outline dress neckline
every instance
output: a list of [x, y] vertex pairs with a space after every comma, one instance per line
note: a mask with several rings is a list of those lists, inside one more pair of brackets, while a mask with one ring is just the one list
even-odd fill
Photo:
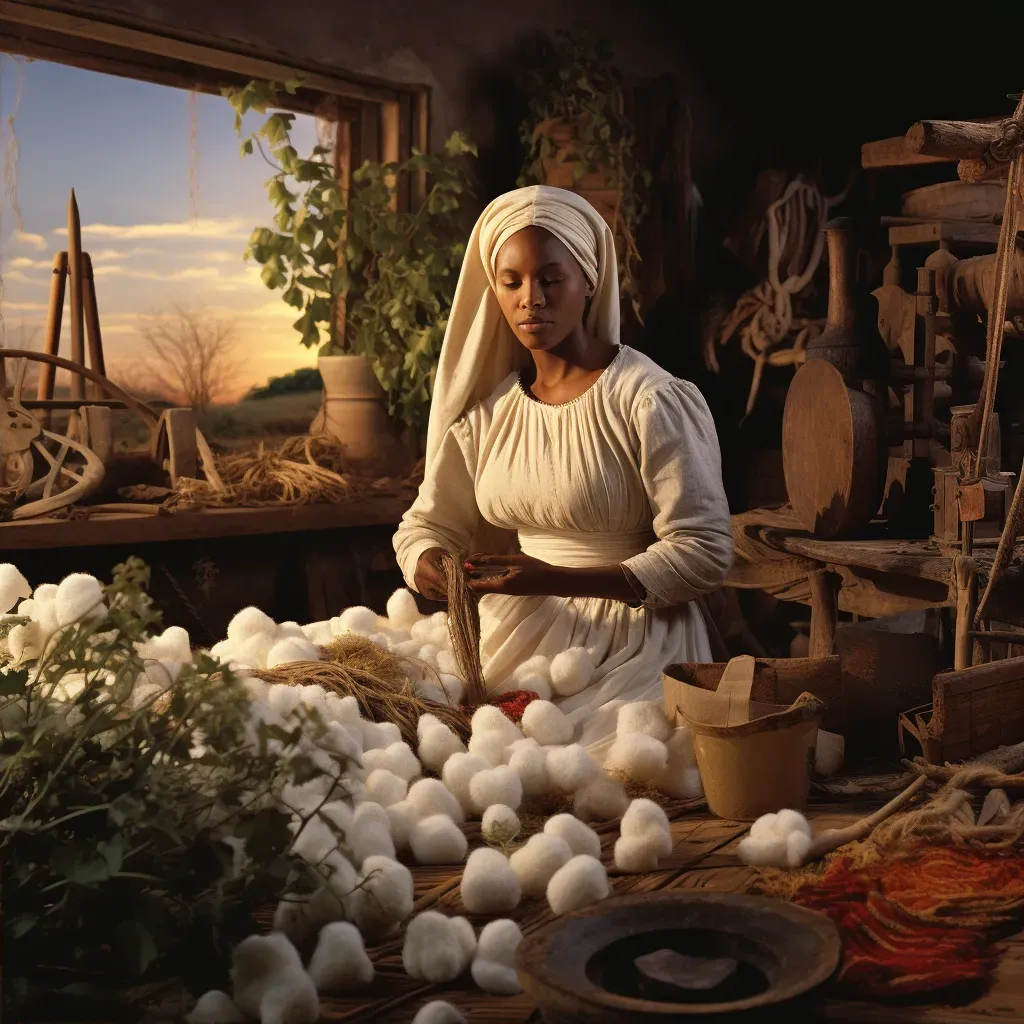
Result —
[[538, 399], [524, 382], [522, 371], [517, 374], [516, 382], [519, 393], [531, 403], [541, 408], [552, 409], [563, 409], [577, 404], [593, 393], [606, 378], [619, 359], [627, 346], [620, 344], [612, 359], [588, 388], [576, 397], [560, 403], [549, 403]]

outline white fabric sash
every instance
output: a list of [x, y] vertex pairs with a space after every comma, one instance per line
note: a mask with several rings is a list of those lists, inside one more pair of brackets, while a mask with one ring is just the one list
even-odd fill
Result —
[[655, 539], [654, 534], [649, 530], [610, 533], [592, 532], [548, 531], [537, 529], [520, 528], [519, 533], [520, 546], [523, 553], [553, 565], [576, 568], [590, 568], [620, 563], [646, 550]]

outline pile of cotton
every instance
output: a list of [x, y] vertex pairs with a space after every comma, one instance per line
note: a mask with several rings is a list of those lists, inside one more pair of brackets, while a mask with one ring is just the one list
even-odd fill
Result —
[[477, 947], [476, 937], [469, 922], [464, 917], [448, 917], [436, 911], [427, 910], [416, 916], [407, 926], [402, 952], [402, 960], [407, 974], [412, 978], [438, 984], [454, 980], [469, 967]]
[[273, 619], [258, 608], [251, 606], [238, 611], [227, 626], [227, 637], [210, 648], [211, 655], [236, 669], [269, 669], [295, 662], [320, 660], [318, 647], [296, 622], [275, 623]]
[[500, 852], [494, 849], [483, 847], [473, 851], [466, 862], [460, 886], [460, 891], [463, 904], [469, 912], [491, 915], [509, 914], [518, 904], [521, 896], [520, 883], [507, 858]]
[[553, 913], [559, 916], [581, 909], [607, 897], [610, 891], [606, 870], [600, 860], [586, 854], [580, 854], [571, 859], [553, 875], [547, 886], [546, 893], [548, 904]]
[[501, 919], [487, 923], [481, 931], [471, 969], [472, 978], [483, 991], [499, 995], [513, 995], [522, 991], [514, 967], [515, 950], [523, 937], [519, 927], [513, 920]]
[[639, 873], [656, 870], [659, 859], [670, 855], [673, 846], [669, 823], [665, 812], [659, 805], [648, 799], [637, 799], [632, 801], [622, 819], [620, 827], [620, 835], [616, 842], [614, 850], [614, 861], [618, 870], [628, 873]]
[[811, 846], [812, 836], [810, 825], [802, 814], [795, 810], [783, 809], [778, 812], [763, 815], [754, 822], [749, 833], [738, 845], [737, 853], [744, 863], [755, 866], [796, 867], [801, 865]]
[[287, 1022], [291, 1024], [312, 1024], [319, 1019], [319, 1001], [315, 984], [303, 967], [298, 952], [286, 936], [279, 932], [264, 936], [254, 935], [242, 941], [233, 951], [231, 973], [233, 1002], [243, 1016], [254, 1020]]
[[468, 746], [469, 753], [482, 757], [493, 766], [504, 765], [507, 761], [513, 744], [524, 739], [523, 733], [498, 707], [491, 705], [483, 705], [474, 712], [471, 723], [471, 734]]

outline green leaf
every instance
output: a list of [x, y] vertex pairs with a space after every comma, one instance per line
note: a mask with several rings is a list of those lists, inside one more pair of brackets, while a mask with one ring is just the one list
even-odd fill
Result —
[[252, 155], [254, 151], [254, 145], [252, 137], [249, 137], [244, 140], [241, 147], [241, 156], [245, 156]]
[[292, 838], [289, 826], [290, 814], [276, 808], [267, 808], [258, 812], [240, 825], [236, 831], [245, 844], [244, 848], [247, 855], [257, 863], [263, 863], [283, 853], [289, 848]]
[[96, 849], [90, 849], [84, 841], [80, 843], [68, 843], [56, 849], [50, 857], [50, 868], [56, 874], [74, 884], [86, 886], [91, 886], [108, 880], [111, 874], [106, 857]]
[[21, 669], [8, 669], [0, 672], [0, 696], [16, 696], [24, 693], [29, 679], [29, 671], [26, 667]]
[[283, 113], [278, 113], [270, 117], [259, 130], [259, 134], [266, 138], [269, 144], [273, 147], [289, 143], [289, 135], [295, 115]]
[[130, 973], [137, 976], [143, 974], [159, 955], [157, 944], [152, 934], [141, 922], [134, 920], [120, 922], [114, 933], [114, 946], [119, 963]]

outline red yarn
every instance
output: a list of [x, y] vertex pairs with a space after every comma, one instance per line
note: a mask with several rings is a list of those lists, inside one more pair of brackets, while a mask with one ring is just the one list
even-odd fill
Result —
[[[526, 690], [511, 690], [498, 695], [486, 703], [499, 708], [506, 717], [517, 724], [521, 721], [524, 712], [529, 703], [540, 698], [538, 693]], [[464, 706], [459, 709], [468, 716], [472, 715], [476, 708], [475, 706]]]

